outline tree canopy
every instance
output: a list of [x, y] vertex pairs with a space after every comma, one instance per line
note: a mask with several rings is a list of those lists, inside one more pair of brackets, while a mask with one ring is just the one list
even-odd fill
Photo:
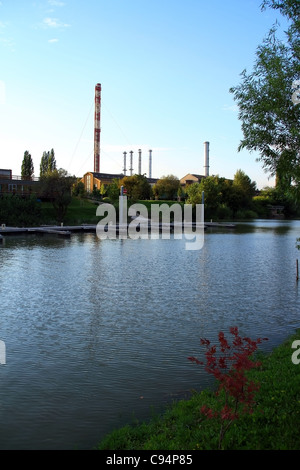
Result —
[[52, 172], [57, 169], [56, 168], [56, 161], [55, 156], [54, 149], [51, 149], [51, 151], [45, 151], [42, 156], [40, 166], [40, 176], [42, 176], [48, 173], [48, 172]]
[[206, 218], [217, 217], [235, 217], [239, 211], [246, 211], [252, 209], [252, 199], [256, 191], [256, 183], [251, 180], [242, 170], [236, 170], [233, 181], [216, 175], [203, 178], [200, 183], [194, 183], [188, 186], [186, 190], [187, 198], [186, 203], [194, 205], [202, 203], [202, 196], [204, 192], [205, 213]]
[[176, 176], [172, 175], [168, 175], [166, 176], [162, 176], [153, 187], [153, 191], [154, 195], [160, 199], [174, 200], [177, 199], [179, 187], [180, 187], [180, 182], [178, 178]]
[[230, 89], [239, 108], [239, 117], [243, 133], [243, 138], [239, 145], [238, 150], [246, 149], [250, 151], [257, 151], [264, 169], [288, 185], [292, 182], [300, 184], [300, 101], [297, 99], [300, 73], [299, 53], [300, 55], [299, 0], [264, 0], [262, 4], [262, 11], [268, 7], [279, 10], [281, 14], [289, 20], [289, 27], [285, 34], [285, 42], [277, 38], [278, 24], [273, 26], [262, 43], [257, 49], [254, 70], [249, 74], [245, 69], [241, 74], [242, 79], [240, 84]]
[[40, 190], [42, 197], [51, 200], [56, 213], [56, 218], [59, 223], [63, 222], [67, 212], [67, 209], [72, 199], [72, 188], [75, 182], [76, 182], [76, 178], [68, 175], [67, 171], [63, 169], [55, 170], [44, 175], [40, 177]]
[[152, 191], [151, 186], [147, 179], [146, 175], [140, 175], [136, 174], [131, 176], [125, 177], [120, 181], [120, 185], [123, 185], [126, 189], [127, 195], [130, 199], [137, 200], [143, 200], [150, 199]]
[[27, 180], [31, 180], [33, 176], [34, 172], [34, 167], [31, 155], [27, 150], [24, 153], [24, 155], [21, 168], [21, 175], [23, 179]]

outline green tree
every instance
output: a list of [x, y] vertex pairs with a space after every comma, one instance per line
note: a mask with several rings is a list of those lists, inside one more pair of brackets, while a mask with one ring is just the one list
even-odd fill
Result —
[[25, 150], [21, 168], [21, 175], [23, 179], [27, 180], [31, 180], [33, 176], [34, 172], [34, 167], [31, 155], [27, 150], [26, 152]]
[[48, 199], [52, 202], [56, 215], [58, 223], [60, 223], [64, 221], [67, 211], [67, 209], [72, 199], [72, 187], [76, 181], [76, 177], [69, 176], [66, 170], [62, 169], [56, 170], [51, 172], [49, 171], [45, 174], [40, 177], [40, 189], [42, 197]]
[[230, 200], [229, 207], [235, 212], [240, 209], [250, 209], [252, 205], [252, 200], [256, 193], [256, 182], [252, 182], [248, 175], [246, 175], [242, 170], [238, 170], [235, 174], [231, 189], [230, 196]]
[[110, 183], [107, 189], [107, 194], [109, 198], [113, 201], [117, 201], [120, 195], [120, 183], [118, 179], [117, 178], [113, 179], [113, 180], [111, 184]]
[[184, 190], [180, 184], [177, 191], [177, 195], [178, 201], [181, 201], [185, 199], [186, 195], [185, 191]]
[[186, 190], [186, 195], [187, 197], [186, 202], [187, 204], [191, 204], [194, 206], [197, 204], [201, 204], [202, 202], [202, 191], [200, 187], [200, 184], [195, 182], [189, 185]]
[[85, 187], [83, 182], [79, 180], [78, 181], [74, 183], [72, 190], [72, 194], [77, 197], [79, 197], [81, 198], [85, 196]]
[[237, 186], [243, 190], [247, 195], [252, 198], [255, 194], [257, 189], [256, 186], [256, 182], [254, 181], [252, 182], [249, 176], [244, 173], [240, 168], [239, 170], [237, 170], [234, 176], [233, 185]]
[[224, 182], [224, 178], [219, 178], [219, 176], [209, 176], [202, 179], [200, 183], [194, 183], [188, 186], [187, 190], [186, 188], [187, 198], [186, 203], [194, 205], [202, 203], [202, 195], [204, 191], [205, 218], [216, 217], [218, 208], [222, 205], [222, 190]]
[[154, 194], [157, 198], [162, 199], [173, 200], [177, 199], [178, 191], [180, 185], [180, 181], [179, 180], [176, 176], [172, 175], [166, 175], [168, 176], [163, 176], [158, 180], [153, 189]]
[[101, 198], [103, 198], [106, 194], [107, 190], [107, 186], [105, 184], [101, 183], [100, 188], [99, 192], [100, 191]]
[[55, 156], [54, 149], [51, 149], [51, 151], [46, 152], [43, 152], [40, 165], [40, 177], [48, 173], [48, 172], [52, 172], [57, 169], [56, 168], [56, 161]]
[[203, 178], [199, 184], [201, 193], [204, 192], [204, 202], [206, 210], [207, 215], [215, 213], [218, 207], [222, 202], [222, 189], [223, 179], [220, 180], [219, 176], [208, 176], [210, 177]]
[[262, 4], [263, 11], [268, 7], [279, 10], [289, 21], [289, 26], [285, 36], [285, 41], [278, 39], [277, 35], [278, 25], [273, 27], [261, 45], [257, 47], [255, 64], [253, 72], [249, 74], [244, 70], [241, 75], [242, 79], [241, 84], [230, 89], [239, 108], [239, 118], [242, 123], [243, 138], [239, 145], [238, 150], [246, 149], [250, 151], [257, 151], [264, 169], [280, 179], [284, 178], [285, 185], [289, 186], [291, 182], [300, 183], [300, 108], [299, 101], [293, 99], [298, 92], [294, 90], [299, 79], [300, 40], [299, 13], [299, 0], [265, 0]]
[[120, 185], [123, 185], [126, 189], [128, 198], [135, 200], [145, 200], [150, 199], [152, 191], [151, 186], [147, 179], [146, 175], [140, 175], [136, 174], [136, 175], [125, 177], [121, 180]]

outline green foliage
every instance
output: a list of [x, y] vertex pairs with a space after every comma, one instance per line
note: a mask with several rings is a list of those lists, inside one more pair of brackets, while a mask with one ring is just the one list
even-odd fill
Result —
[[229, 220], [233, 218], [233, 211], [225, 204], [221, 204], [218, 208], [216, 214], [218, 220]]
[[55, 156], [54, 149], [51, 149], [51, 151], [43, 152], [40, 165], [40, 177], [44, 176], [48, 173], [50, 173], [56, 170], [56, 161]]
[[107, 194], [108, 198], [112, 201], [117, 201], [120, 195], [120, 183], [118, 179], [114, 179], [112, 183], [108, 186], [107, 190]]
[[71, 203], [72, 197], [71, 191], [75, 181], [75, 178], [68, 175], [66, 171], [62, 169], [49, 172], [40, 177], [40, 192], [43, 198], [50, 200], [52, 203], [55, 211], [57, 223], [63, 222], [67, 212], [67, 206]]
[[[243, 220], [254, 219], [258, 217], [258, 213], [254, 211], [250, 210], [238, 210], [236, 213], [235, 217], [239, 220]], [[266, 214], [267, 215], [268, 215], [267, 211]]]
[[80, 181], [75, 182], [72, 188], [72, 195], [76, 197], [84, 197], [86, 192], [85, 191], [85, 187], [83, 182], [79, 180]]
[[248, 175], [247, 175], [240, 169], [235, 172], [233, 183], [233, 186], [240, 189], [245, 195], [248, 199], [249, 200], [255, 195], [256, 191], [256, 182], [252, 182]]
[[23, 227], [31, 226], [40, 225], [41, 219], [41, 203], [37, 201], [36, 197], [33, 196], [29, 197], [23, 197], [15, 195], [4, 195], [0, 197], [0, 224], [4, 223], [8, 226], [16, 226]]
[[299, 23], [299, 2], [296, 0], [263, 0], [261, 8], [264, 10], [268, 7], [277, 10], [279, 10], [282, 15], [287, 17], [287, 18]]
[[277, 177], [283, 189], [287, 189], [292, 181], [298, 186], [300, 182], [300, 156], [299, 152], [300, 134], [300, 105], [292, 100], [295, 82], [299, 79], [299, 36], [300, 32], [299, 19], [299, 0], [265, 0], [262, 6], [263, 10], [267, 7], [277, 9], [290, 20], [290, 25], [286, 34], [286, 41], [281, 41], [276, 36], [278, 25], [273, 27], [261, 45], [257, 47], [254, 69], [249, 75], [245, 69], [241, 74], [241, 84], [230, 89], [239, 108], [239, 118], [242, 124], [243, 138], [238, 148], [240, 150], [245, 149], [259, 152], [259, 159], [263, 164], [264, 169]]
[[33, 176], [34, 172], [34, 167], [31, 155], [28, 151], [25, 151], [24, 153], [24, 157], [22, 162], [21, 171], [21, 175], [23, 179], [27, 180], [31, 180]]
[[123, 185], [127, 192], [127, 198], [135, 200], [143, 200], [150, 199], [152, 192], [151, 186], [148, 181], [145, 175], [137, 175], [125, 177], [120, 181], [120, 185]]
[[222, 219], [238, 218], [237, 214], [241, 211], [246, 212], [250, 215], [250, 211], [254, 212], [255, 208], [253, 205], [253, 197], [256, 191], [256, 183], [251, 180], [242, 170], [238, 170], [235, 175], [233, 181], [217, 176], [212, 176], [202, 179], [200, 183], [194, 183], [188, 186], [186, 190], [187, 197], [185, 203], [194, 205], [202, 203], [202, 194], [204, 191], [205, 217], [207, 219], [213, 218]]
[[154, 196], [158, 199], [175, 200], [177, 200], [178, 192], [180, 188], [180, 182], [178, 178], [176, 176], [172, 175], [168, 175], [166, 176], [162, 176], [153, 187], [153, 192]]

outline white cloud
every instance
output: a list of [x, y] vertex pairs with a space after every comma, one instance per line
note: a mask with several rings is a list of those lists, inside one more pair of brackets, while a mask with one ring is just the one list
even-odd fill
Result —
[[57, 43], [59, 40], [60, 39], [54, 38], [49, 40], [48, 39], [48, 43]]
[[0, 37], [0, 44], [9, 49], [13, 52], [14, 52], [14, 41], [10, 38]]
[[65, 6], [65, 3], [61, 1], [57, 0], [48, 0], [48, 3], [52, 6], [56, 6], [61, 7]]
[[239, 109], [237, 105], [233, 105], [229, 106], [230, 105], [224, 105], [222, 109], [222, 110], [226, 111], [237, 112]]
[[52, 18], [48, 17], [43, 20], [43, 25], [50, 28], [66, 28], [70, 26], [70, 25], [61, 22], [56, 18]]

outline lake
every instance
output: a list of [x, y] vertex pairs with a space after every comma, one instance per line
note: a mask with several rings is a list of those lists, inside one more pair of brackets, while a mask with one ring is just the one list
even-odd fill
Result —
[[227, 333], [231, 326], [237, 326], [242, 334], [252, 338], [269, 337], [260, 349], [270, 351], [298, 328], [300, 321], [300, 283], [296, 283], [296, 260], [300, 253], [295, 247], [296, 238], [300, 236], [300, 221], [258, 220], [248, 223], [238, 223], [235, 229], [207, 228], [202, 250], [185, 250], [185, 239], [153, 239], [101, 240], [93, 233], [73, 233], [70, 238], [35, 234], [6, 236], [0, 247], [0, 338], [6, 345], [6, 365], [0, 365], [0, 450], [29, 449], [91, 449], [110, 431], [136, 419], [148, 419], [152, 413], [161, 411], [168, 403], [187, 396], [192, 389], [202, 390], [211, 384], [211, 379], [203, 369], [187, 360], [188, 356], [201, 354], [200, 337], [206, 337], [215, 342], [220, 329]]

